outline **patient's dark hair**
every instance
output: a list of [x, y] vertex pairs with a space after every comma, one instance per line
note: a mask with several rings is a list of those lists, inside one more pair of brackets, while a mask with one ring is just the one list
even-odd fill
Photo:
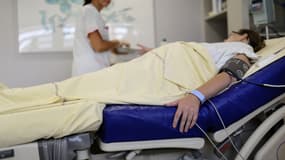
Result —
[[249, 29], [241, 29], [237, 32], [242, 35], [243, 34], [247, 34], [249, 39], [249, 46], [250, 44], [253, 48], [255, 52], [256, 52], [265, 47], [265, 43], [263, 38], [259, 35], [259, 33]]
[[91, 0], [84, 0], [83, 6], [91, 3], [93, 1]]

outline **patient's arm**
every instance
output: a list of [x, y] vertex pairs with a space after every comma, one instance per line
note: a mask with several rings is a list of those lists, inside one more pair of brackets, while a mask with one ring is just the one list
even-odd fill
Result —
[[[180, 132], [188, 132], [189, 129], [194, 126], [198, 117], [199, 108], [200, 106], [200, 102], [198, 98], [194, 95], [193, 94], [189, 94], [184, 97], [176, 101], [167, 104], [167, 106], [177, 106], [177, 110], [176, 111], [173, 122], [173, 127], [176, 128], [178, 124], [179, 119], [180, 121], [180, 126], [179, 128]], [[221, 91], [225, 89], [228, 85], [234, 81], [235, 81], [235, 78], [234, 78], [227, 73], [225, 72], [221, 72], [208, 81], [197, 89], [198, 90], [208, 99], [214, 96]], [[248, 58], [244, 55], [238, 55], [234, 58], [237, 58], [243, 60], [247, 63], [249, 64], [249, 62]]]

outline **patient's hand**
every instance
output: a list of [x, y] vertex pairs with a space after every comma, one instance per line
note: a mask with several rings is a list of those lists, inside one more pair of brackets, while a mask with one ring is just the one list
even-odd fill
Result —
[[198, 115], [200, 103], [199, 99], [195, 96], [191, 94], [188, 95], [180, 99], [170, 103], [166, 104], [168, 106], [177, 106], [177, 109], [174, 118], [173, 123], [173, 127], [176, 128], [178, 124], [178, 123], [180, 119], [180, 124], [179, 131], [182, 132], [188, 132], [189, 129], [193, 127], [196, 122]]

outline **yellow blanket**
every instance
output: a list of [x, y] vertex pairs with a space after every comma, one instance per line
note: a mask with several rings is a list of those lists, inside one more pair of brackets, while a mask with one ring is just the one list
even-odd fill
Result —
[[3, 89], [7, 88], [4, 84], [0, 83], [0, 90]]
[[0, 89], [0, 147], [8, 146], [32, 141], [40, 138], [59, 137], [74, 133], [97, 130], [102, 121], [102, 112], [105, 103], [132, 103], [155, 104], [163, 104], [181, 97], [184, 95], [185, 91], [195, 89], [204, 83], [216, 74], [216, 68], [208, 54], [201, 45], [196, 43], [176, 42], [153, 50], [141, 57], [126, 63], [121, 63], [94, 73], [86, 74], [82, 76], [72, 78], [61, 82], [48, 84], [25, 88], [5, 89]]

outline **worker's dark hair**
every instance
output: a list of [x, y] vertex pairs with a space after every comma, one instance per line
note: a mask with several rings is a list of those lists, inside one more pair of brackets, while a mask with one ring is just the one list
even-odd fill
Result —
[[241, 35], [246, 34], [248, 35], [249, 42], [249, 46], [250, 44], [253, 48], [255, 52], [256, 52], [265, 47], [266, 46], [265, 43], [264, 39], [262, 38], [258, 32], [248, 29], [241, 29], [237, 32]]
[[91, 0], [84, 0], [83, 6], [91, 3], [93, 1]]

